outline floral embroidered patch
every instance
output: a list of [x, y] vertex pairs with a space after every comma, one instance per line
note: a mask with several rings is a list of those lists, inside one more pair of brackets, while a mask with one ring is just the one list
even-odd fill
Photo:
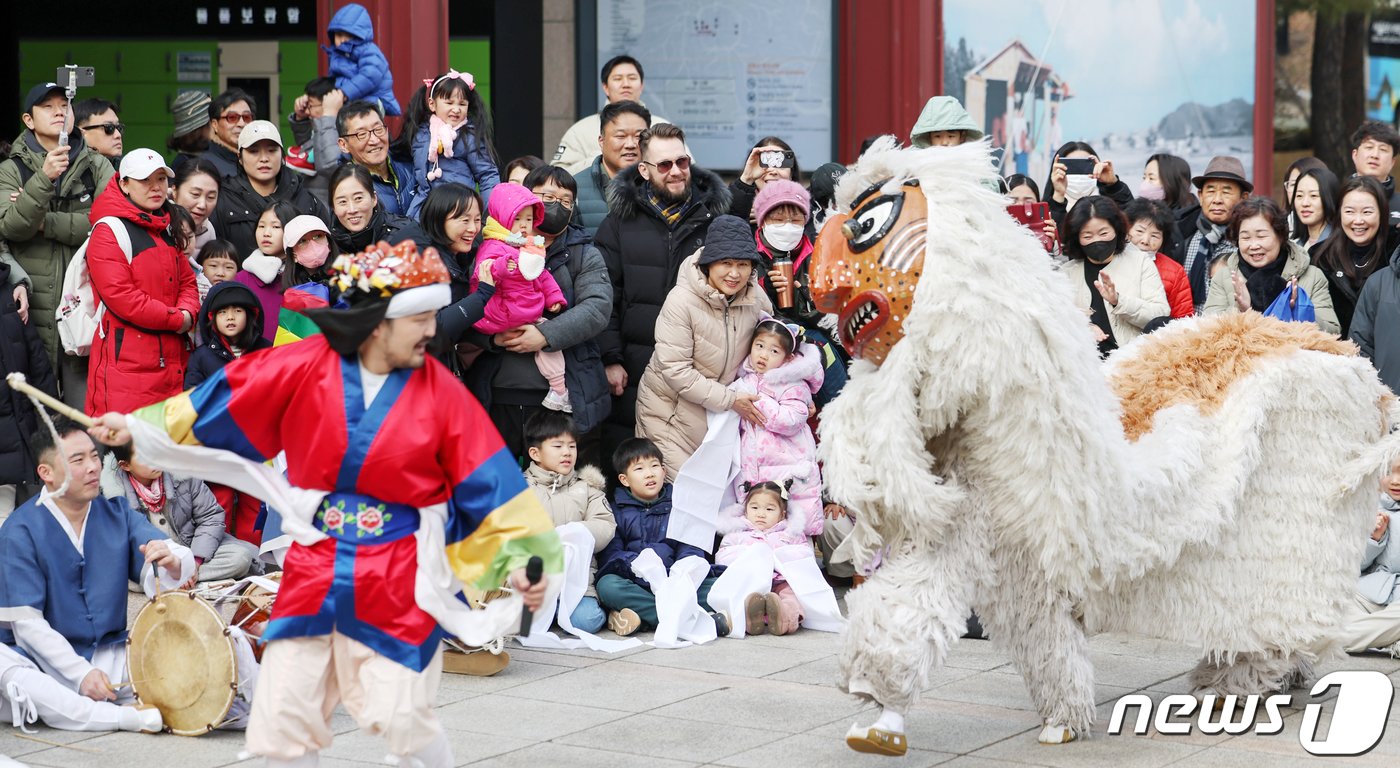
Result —
[[384, 526], [393, 519], [393, 514], [387, 511], [385, 504], [371, 505], [359, 503], [355, 512], [346, 512], [345, 501], [341, 500], [332, 506], [325, 507], [317, 513], [326, 530], [340, 536], [346, 535], [346, 528], [353, 526], [357, 538], [368, 536], [383, 536]]

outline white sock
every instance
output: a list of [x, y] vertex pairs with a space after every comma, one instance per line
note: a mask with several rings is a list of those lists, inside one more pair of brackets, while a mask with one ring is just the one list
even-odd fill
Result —
[[888, 708], [882, 708], [881, 716], [870, 726], [873, 728], [896, 733], [903, 733], [905, 729], [904, 716], [900, 713]]
[[121, 706], [118, 712], [118, 728], [123, 731], [158, 733], [163, 729], [163, 720], [159, 711], [153, 708], [141, 709], [130, 706]]

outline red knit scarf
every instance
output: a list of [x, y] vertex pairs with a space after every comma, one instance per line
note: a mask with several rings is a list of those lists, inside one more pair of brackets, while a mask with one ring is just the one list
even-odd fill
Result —
[[165, 497], [165, 489], [161, 478], [157, 478], [151, 487], [147, 487], [132, 475], [128, 473], [127, 477], [139, 500], [148, 511], [154, 513], [163, 508]]

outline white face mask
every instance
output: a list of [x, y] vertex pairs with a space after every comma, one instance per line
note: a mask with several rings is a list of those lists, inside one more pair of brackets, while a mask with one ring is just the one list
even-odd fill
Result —
[[782, 224], [765, 224], [763, 228], [764, 238], [768, 244], [780, 251], [791, 251], [799, 245], [804, 233], [804, 225], [792, 223], [784, 223]]
[[1071, 208], [1080, 199], [1096, 193], [1096, 183], [1093, 175], [1083, 174], [1073, 174], [1067, 176], [1067, 187], [1066, 192], [1067, 208]]

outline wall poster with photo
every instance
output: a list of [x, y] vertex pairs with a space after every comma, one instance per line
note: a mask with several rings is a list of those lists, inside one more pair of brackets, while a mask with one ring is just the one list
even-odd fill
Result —
[[1001, 174], [1026, 173], [1043, 186], [1056, 150], [1068, 141], [1087, 141], [1134, 191], [1140, 185], [1143, 167], [1153, 154], [1166, 153], [1183, 157], [1198, 174], [1213, 155], [1235, 155], [1248, 170], [1255, 167], [1256, 37], [1257, 2], [1246, 0], [943, 0], [945, 93], [959, 98], [1002, 152]]

